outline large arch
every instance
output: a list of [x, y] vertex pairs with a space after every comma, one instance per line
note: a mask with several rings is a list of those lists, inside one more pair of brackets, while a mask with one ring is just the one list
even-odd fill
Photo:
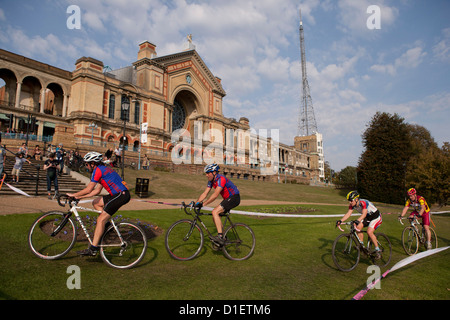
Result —
[[36, 112], [40, 112], [40, 100], [42, 85], [39, 79], [33, 76], [25, 76], [22, 81], [20, 96], [19, 106], [23, 109]]
[[201, 106], [200, 100], [198, 98], [192, 91], [188, 90], [180, 90], [174, 97], [173, 104], [173, 108], [171, 116], [172, 126], [172, 132], [178, 129], [184, 128], [190, 131], [192, 126], [190, 122], [190, 118], [199, 114], [200, 114]]
[[61, 116], [63, 115], [64, 93], [62, 86], [57, 83], [53, 82], [48, 84], [46, 90], [44, 113], [52, 115]]
[[0, 79], [3, 81], [0, 81], [0, 96], [1, 104], [13, 107], [15, 103], [17, 86], [17, 78], [15, 74], [12, 70], [4, 68], [0, 68]]

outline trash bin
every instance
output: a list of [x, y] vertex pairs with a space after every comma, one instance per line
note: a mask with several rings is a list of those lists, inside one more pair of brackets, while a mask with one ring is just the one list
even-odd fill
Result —
[[141, 198], [148, 197], [149, 185], [149, 179], [141, 178], [136, 178], [136, 182], [135, 193], [137, 196]]

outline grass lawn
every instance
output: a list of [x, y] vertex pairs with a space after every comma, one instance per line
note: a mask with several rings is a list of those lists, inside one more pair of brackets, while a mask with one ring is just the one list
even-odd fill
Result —
[[[257, 241], [255, 253], [249, 260], [238, 262], [227, 260], [221, 252], [214, 252], [208, 245], [196, 259], [185, 262], [173, 260], [167, 253], [164, 246], [164, 235], [151, 239], [145, 259], [138, 267], [128, 270], [116, 270], [105, 265], [100, 257], [88, 258], [76, 256], [75, 251], [87, 246], [80, 242], [63, 260], [45, 261], [33, 256], [27, 245], [27, 231], [38, 214], [0, 216], [0, 253], [3, 257], [0, 262], [0, 298], [5, 299], [33, 300], [38, 299], [65, 299], [176, 300], [297, 300], [301, 299], [324, 300], [348, 300], [366, 286], [370, 262], [363, 257], [354, 271], [347, 273], [337, 270], [331, 258], [331, 245], [340, 231], [334, 228], [336, 218], [274, 218], [234, 215], [232, 220], [246, 223], [253, 228]], [[381, 283], [381, 290], [371, 290], [363, 299], [437, 299], [448, 300], [450, 296], [450, 249], [423, 259], [390, 274]], [[179, 210], [121, 211], [124, 216], [150, 222], [166, 230], [173, 222], [187, 216]], [[393, 245], [393, 257], [390, 267], [406, 257], [401, 246], [400, 237], [403, 227], [396, 220], [397, 215], [384, 215], [381, 230], [389, 236]], [[450, 245], [450, 224], [449, 215], [435, 215], [433, 218], [441, 247]], [[72, 264], [81, 268], [81, 289], [68, 290], [66, 283], [70, 275], [66, 270]], [[305, 209], [315, 209], [317, 214], [330, 214], [343, 213], [342, 206], [318, 205], [307, 205]], [[267, 207], [239, 207], [240, 210], [271, 210]], [[210, 217], [206, 217], [207, 227], [213, 226]], [[279, 205], [272, 210], [280, 210]]]

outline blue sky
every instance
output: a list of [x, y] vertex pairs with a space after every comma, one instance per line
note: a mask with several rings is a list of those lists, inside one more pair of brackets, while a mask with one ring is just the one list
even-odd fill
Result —
[[[83, 56], [94, 57], [114, 69], [130, 65], [137, 59], [138, 44], [146, 39], [156, 45], [158, 56], [182, 51], [186, 43], [186, 35], [191, 34], [197, 51], [215, 75], [221, 78], [227, 95], [224, 99], [224, 116], [238, 119], [243, 116], [248, 118], [253, 129], [280, 129], [280, 141], [291, 146], [296, 135], [301, 93], [301, 73], [299, 39], [299, 9], [301, 8], [305, 35], [308, 78], [318, 129], [323, 134], [325, 159], [337, 171], [349, 165], [356, 166], [362, 151], [362, 134], [376, 111], [398, 113], [407, 122], [427, 127], [440, 147], [444, 141], [449, 141], [450, 95], [450, 0], [308, 0], [304, 1], [276, 0], [249, 1], [245, 0], [176, 0], [172, 1], [152, 0], [62, 0], [48, 1], [0, 0], [0, 48], [10, 51], [71, 71], [76, 60]], [[69, 5], [77, 5], [81, 10], [81, 29], [68, 29], [66, 23], [70, 15], [66, 12]], [[367, 20], [372, 16], [366, 10], [371, 4], [380, 7], [380, 29], [368, 29]]]

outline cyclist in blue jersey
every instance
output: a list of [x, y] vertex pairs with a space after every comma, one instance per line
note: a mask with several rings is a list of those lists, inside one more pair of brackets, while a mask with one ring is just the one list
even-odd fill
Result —
[[[218, 173], [220, 168], [218, 164], [212, 164], [205, 166], [204, 171], [208, 179], [208, 183], [206, 189], [200, 196], [196, 202], [196, 207], [201, 207], [215, 201], [219, 194], [223, 197], [223, 201], [216, 207], [212, 211], [213, 220], [218, 232], [218, 236], [214, 239], [220, 243], [223, 243], [223, 227], [220, 215], [222, 213], [236, 207], [240, 204], [240, 196], [238, 188], [226, 177]], [[212, 188], [216, 189], [209, 199], [205, 200]]]
[[87, 168], [92, 174], [90, 182], [85, 189], [73, 194], [66, 194], [77, 199], [93, 197], [99, 195], [103, 188], [108, 191], [109, 195], [102, 196], [94, 199], [92, 203], [94, 208], [101, 212], [97, 220], [97, 224], [95, 230], [92, 245], [87, 249], [77, 252], [80, 255], [94, 256], [98, 253], [99, 249], [98, 245], [104, 232], [106, 226], [112, 215], [116, 213], [121, 207], [130, 201], [130, 194], [125, 182], [121, 178], [118, 173], [111, 168], [107, 167], [102, 164], [102, 154], [97, 152], [89, 152], [84, 157], [84, 161]]

